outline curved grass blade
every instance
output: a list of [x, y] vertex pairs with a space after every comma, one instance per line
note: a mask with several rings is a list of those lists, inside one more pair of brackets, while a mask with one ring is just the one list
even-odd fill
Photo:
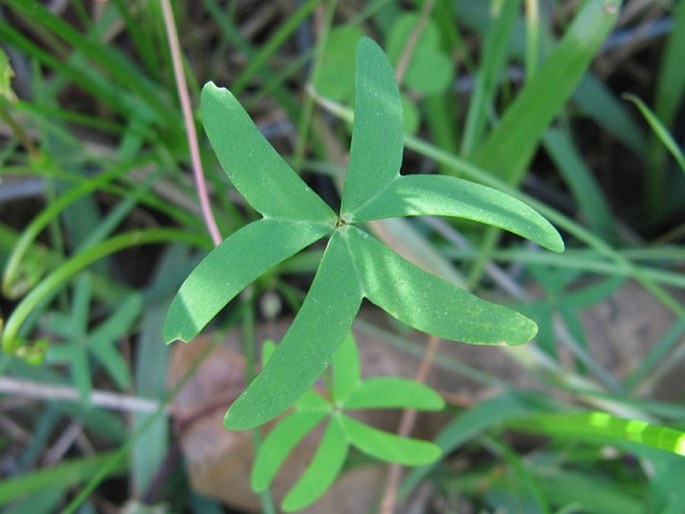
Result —
[[269, 432], [260, 447], [252, 469], [251, 480], [252, 488], [258, 493], [266, 490], [291, 451], [296, 447], [309, 432], [327, 416], [328, 412], [298, 412], [292, 414], [284, 419]]
[[164, 326], [163, 333], [165, 342], [170, 343], [176, 340], [188, 341], [194, 338], [219, 311], [243, 289], [269, 269], [325, 235], [331, 228], [325, 225], [286, 220], [262, 219], [246, 226], [231, 235], [205, 257], [184, 282], [171, 303]]
[[336, 219], [336, 215], [320, 197], [308, 187], [296, 173], [280, 156], [264, 137], [241, 105], [227, 89], [217, 87], [212, 81], [203, 86], [201, 97], [201, 107], [203, 123], [208, 137], [222, 167], [233, 184], [252, 207], [267, 217], [301, 220], [332, 222]]
[[392, 68], [386, 56], [377, 44], [368, 38], [362, 38], [357, 47], [357, 62], [355, 100], [355, 113], [349, 162], [342, 199], [341, 210], [343, 218], [360, 207], [399, 175], [403, 149], [403, 116], [399, 92]]
[[364, 380], [344, 404], [344, 409], [391, 408], [408, 408], [427, 411], [440, 410], [444, 407], [444, 402], [441, 396], [432, 389], [424, 384], [409, 379], [396, 377], [378, 377]]
[[666, 127], [661, 121], [641, 99], [634, 95], [624, 93], [623, 97], [636, 105], [654, 133], [670, 153], [678, 164], [682, 172], [685, 173], [685, 156], [673, 137]]
[[31, 221], [23, 230], [20, 238], [14, 246], [6, 264], [2, 279], [2, 292], [10, 298], [15, 298], [26, 292], [18, 284], [21, 279], [21, 268], [26, 262], [26, 257], [29, 250], [41, 231], [59, 216], [68, 206], [110, 183], [130, 171], [129, 166], [120, 166], [74, 186], [49, 203], [42, 212]]
[[347, 235], [349, 251], [362, 281], [364, 296], [404, 323], [419, 330], [447, 339], [474, 344], [522, 344], [533, 338], [537, 330], [535, 323], [524, 316], [508, 308], [485, 301], [433, 275], [418, 268], [393, 252], [367, 233], [350, 225]]
[[352, 444], [363, 452], [380, 460], [408, 466], [417, 466], [431, 463], [440, 457], [441, 452], [438, 446], [430, 442], [414, 439], [401, 437], [395, 434], [386, 432], [361, 423], [346, 415], [342, 415], [337, 418], [351, 444]]
[[282, 503], [283, 510], [287, 512], [300, 510], [311, 504], [329, 489], [341, 471], [348, 453], [348, 443], [346, 435], [335, 420], [330, 420], [316, 453], [307, 469], [295, 485], [286, 496]]
[[233, 404], [227, 413], [224, 422], [226, 428], [232, 430], [244, 430], [258, 426], [277, 416], [307, 392], [331, 361], [337, 349], [344, 339], [360, 307], [362, 294], [349, 254], [340, 234], [336, 231], [330, 239], [311, 287], [298, 314], [263, 370]]
[[549, 222], [528, 205], [498, 190], [469, 181], [447, 176], [425, 175], [410, 175], [399, 177], [384, 190], [355, 213], [354, 220], [361, 221], [404, 216], [438, 215], [462, 218], [480, 222], [510, 231], [554, 251], [561, 252], [564, 248], [564, 244], [558, 232]]
[[203, 237], [189, 232], [172, 229], [160, 228], [161, 229], [138, 230], [119, 234], [96, 245], [82, 252], [63, 263], [37, 285], [16, 307], [8, 319], [1, 333], [2, 349], [8, 353], [16, 353], [22, 344], [19, 334], [22, 326], [29, 316], [57, 294], [64, 283], [78, 272], [100, 259], [106, 256], [129, 247], [170, 241], [176, 243], [183, 242], [203, 247], [206, 241]]

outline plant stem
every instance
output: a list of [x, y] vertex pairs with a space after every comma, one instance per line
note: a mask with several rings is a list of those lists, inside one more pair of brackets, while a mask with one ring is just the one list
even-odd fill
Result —
[[[395, 510], [398, 489], [401, 476], [402, 468], [400, 464], [394, 463], [389, 466], [388, 477], [380, 508], [380, 514], [393, 514]], [[414, 379], [418, 382], [425, 382], [432, 362], [440, 342], [438, 337], [431, 335], [428, 338], [428, 343], [417, 373]], [[417, 415], [416, 409], [405, 409], [402, 414], [397, 432], [401, 437], [408, 437], [414, 427]]]
[[0, 120], [5, 122], [27, 151], [31, 158], [38, 160], [41, 155], [40, 152], [21, 125], [20, 125], [14, 120], [4, 104], [4, 102], [0, 102]]
[[160, 0], [163, 13], [165, 27], [170, 49], [178, 95], [181, 105], [188, 143], [192, 167], [204, 220], [213, 241], [215, 245], [219, 245], [223, 239], [221, 235], [211, 209], [204, 173], [199, 152], [198, 140], [186, 82], [177, 31], [172, 9], [169, 0]]
[[409, 66], [416, 46], [428, 22], [435, 0], [425, 0], [418, 22], [412, 30], [408, 37], [403, 50], [397, 63], [395, 74], [397, 82], [401, 84]]

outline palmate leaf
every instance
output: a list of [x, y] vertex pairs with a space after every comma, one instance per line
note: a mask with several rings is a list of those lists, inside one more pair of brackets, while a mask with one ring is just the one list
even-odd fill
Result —
[[[399, 172], [402, 155], [402, 108], [393, 70], [379, 46], [365, 37], [358, 43], [355, 112], [350, 160], [339, 218], [297, 175], [270, 146], [231, 93], [209, 83], [202, 91], [202, 116], [209, 139], [231, 182], [263, 218], [231, 235], [198, 265], [181, 287], [171, 305], [164, 330], [165, 341], [189, 340], [196, 336], [216, 314], [250, 282], [295, 253], [323, 237], [330, 237], [311, 287], [298, 314], [265, 367], [227, 412], [225, 426], [233, 430], [250, 429], [274, 418], [303, 396], [326, 368], [344, 339], [364, 297], [410, 326], [452, 340], [480, 344], [520, 344], [535, 336], [536, 324], [514, 311], [485, 301], [412, 265], [354, 224], [382, 218], [402, 216], [441, 215], [466, 218], [503, 228], [558, 252], [564, 248], [560, 236], [548, 222], [523, 203], [484, 186], [452, 178], [433, 176], [401, 176]], [[352, 391], [356, 371], [340, 380]]]
[[[328, 382], [328, 399], [312, 388], [296, 402], [295, 408], [268, 433], [259, 449], [252, 471], [252, 486], [258, 492], [266, 490], [284, 464], [287, 457], [309, 432], [326, 419], [326, 427], [318, 448], [304, 472], [281, 503], [284, 511], [301, 509], [316, 501], [332, 484], [340, 473], [350, 446], [357, 446], [366, 453], [386, 461], [399, 461], [406, 465], [424, 464], [440, 455], [440, 449], [432, 443], [403, 437], [384, 432], [356, 421], [345, 414], [352, 409], [381, 408], [414, 408], [418, 410], [440, 410], [445, 406], [441, 396], [428, 387], [405, 378], [379, 377], [363, 381], [361, 377], [359, 352], [353, 334], [349, 333], [336, 352], [332, 362], [333, 380]], [[271, 342], [267, 342], [263, 353], [265, 362], [270, 359], [274, 348]]]

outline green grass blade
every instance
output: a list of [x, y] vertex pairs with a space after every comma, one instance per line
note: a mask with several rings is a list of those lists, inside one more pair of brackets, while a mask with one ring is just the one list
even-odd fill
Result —
[[190, 342], [224, 306], [248, 285], [264, 273], [285, 259], [324, 236], [330, 229], [326, 225], [285, 220], [263, 219], [252, 223], [235, 232], [209, 253], [184, 282], [170, 305], [163, 332], [164, 340], [168, 343], [178, 340]]
[[568, 437], [575, 439], [596, 439], [614, 441], [618, 440], [633, 442], [685, 456], [685, 432], [666, 427], [656, 425], [639, 420], [629, 420], [620, 418], [604, 412], [576, 413], [544, 413], [527, 416], [518, 420], [508, 421], [508, 426], [530, 432], [539, 433], [551, 436]]
[[[117, 46], [103, 44], [77, 31], [65, 21], [59, 18], [37, 1], [6, 0], [10, 6], [32, 23], [36, 23], [70, 44], [79, 53], [90, 60], [91, 72], [98, 72], [102, 69], [106, 70], [107, 79], [117, 85], [120, 91], [129, 91], [136, 97], [143, 99], [145, 105], [153, 107], [157, 115], [168, 122], [173, 120], [174, 116], [165, 103], [158, 87], [145, 76], [134, 62], [118, 51]], [[91, 65], [97, 63], [97, 68]]]
[[[436, 444], [440, 447], [445, 456], [461, 446], [467, 441], [475, 437], [489, 427], [498, 425], [505, 421], [530, 412], [532, 408], [523, 395], [515, 392], [507, 392], [499, 396], [484, 401], [456, 417], [451, 423], [444, 427], [435, 440]], [[423, 479], [433, 470], [434, 466], [429, 465], [413, 470], [406, 479], [400, 490], [401, 497], [405, 496]]]
[[271, 358], [262, 371], [234, 403], [229, 410], [224, 421], [226, 428], [233, 430], [244, 430], [263, 424], [276, 416], [298, 400], [314, 383], [331, 361], [335, 352], [344, 339], [360, 307], [362, 294], [347, 248], [337, 231], [329, 242], [311, 287], [298, 314]]
[[135, 293], [124, 300], [110, 317], [95, 329], [90, 335], [90, 346], [91, 350], [101, 364], [122, 390], [126, 390], [131, 385], [131, 375], [128, 364], [118, 349], [117, 342], [128, 333], [134, 332], [132, 325], [141, 314], [144, 306], [142, 296]]
[[[135, 392], [139, 397], [160, 399], [164, 397], [168, 389], [167, 380], [173, 348], [159, 343], [167, 308], [179, 279], [191, 263], [191, 250], [179, 245], [170, 245], [160, 258], [150, 285], [147, 291], [153, 298], [147, 298], [141, 318], [136, 348], [136, 358], [134, 362], [134, 376]], [[152, 417], [151, 425], [134, 442], [130, 453], [131, 483], [134, 491], [146, 491], [154, 479], [157, 471], [163, 463], [172, 444], [171, 427], [167, 416], [156, 416], [144, 413], [138, 413], [130, 421], [131, 431], [135, 432]]]
[[375, 219], [405, 216], [437, 215], [469, 219], [508, 230], [554, 251], [563, 251], [564, 247], [563, 241], [554, 227], [534, 210], [522, 202], [496, 190], [476, 183], [451, 177], [423, 175], [410, 175], [397, 178], [385, 189], [371, 200], [354, 215], [354, 220], [367, 221]]
[[362, 38], [357, 47], [357, 61], [355, 101], [355, 113], [349, 163], [342, 200], [341, 213], [345, 219], [361, 207], [371, 198], [376, 195], [398, 176], [402, 160], [403, 134], [402, 108], [398, 89], [392, 68], [383, 52], [378, 45], [368, 38]]
[[654, 109], [657, 117], [662, 120], [665, 126], [670, 127], [674, 116], [678, 113], [678, 108], [681, 104], [685, 85], [685, 68], [682, 64], [682, 60], [685, 53], [685, 3], [675, 1], [672, 13], [674, 25], [667, 41], [658, 75], [656, 93], [654, 99]]
[[562, 469], [549, 472], [539, 471], [533, 471], [538, 486], [551, 503], [568, 506], [566, 511], [561, 510], [555, 512], [605, 514], [645, 514], [645, 507], [632, 491], [626, 489], [626, 484], [609, 479], [598, 471], [586, 470], [582, 472]]
[[409, 408], [419, 410], [441, 410], [444, 406], [444, 402], [441, 396], [432, 389], [424, 384], [406, 378], [390, 377], [377, 377], [365, 380], [352, 394], [344, 404], [344, 409], [394, 408]]
[[474, 153], [472, 162], [515, 186], [519, 183], [544, 131], [573, 92], [614, 24], [621, 4], [620, 0], [588, 0], [583, 5], [557, 47], [552, 51], [535, 76], [523, 89], [510, 105], [486, 141]]
[[[8, 502], [43, 490], [49, 484], [54, 486], [59, 485], [67, 487], [76, 485], [89, 479], [105, 463], [109, 462], [114, 453], [105, 453], [90, 457], [61, 463], [49, 468], [36, 471], [12, 478], [5, 477], [0, 483], [0, 505]], [[117, 462], [108, 472], [108, 476], [115, 476], [126, 471], [128, 464], [125, 460]]]
[[[115, 180], [129, 170], [129, 166], [121, 166], [101, 174], [96, 177], [71, 188], [50, 204], [37, 216], [31, 222], [22, 232], [21, 237], [13, 249], [4, 270], [2, 288], [4, 294], [12, 298], [24, 293], [25, 276], [23, 274], [26, 254], [35, 240], [45, 227], [55, 220], [58, 215], [70, 205], [78, 200]], [[34, 286], [30, 282], [28, 286]]]
[[206, 241], [203, 237], [185, 232], [172, 229], [151, 229], [122, 233], [92, 247], [62, 264], [35, 287], [18, 305], [7, 320], [2, 333], [2, 347], [6, 352], [13, 353], [19, 348], [22, 342], [18, 336], [22, 325], [39, 307], [56, 295], [62, 285], [77, 273], [98, 260], [106, 256], [129, 247], [146, 244], [152, 244], [165, 242], [186, 243], [203, 247]]
[[203, 87], [201, 98], [201, 109], [203, 122], [209, 139], [222, 167], [233, 184], [252, 207], [267, 217], [315, 221], [334, 221], [335, 215], [322, 199], [307, 186], [266, 140], [242, 106], [228, 90], [216, 86], [210, 82]]
[[533, 338], [537, 330], [534, 322], [510, 309], [484, 301], [468, 292], [418, 268], [393, 252], [367, 233], [351, 225], [347, 235], [349, 250], [363, 284], [364, 294], [370, 301], [381, 307], [400, 321], [414, 328], [446, 339], [475, 344], [522, 344]]
[[632, 102], [637, 106], [641, 113], [648, 123], [653, 131], [662, 143], [668, 150], [674, 158], [679, 166], [682, 172], [685, 173], [685, 156], [673, 137], [665, 126], [647, 106], [642, 100], [634, 95], [627, 94], [623, 97]]
[[275, 33], [254, 55], [250, 57], [248, 65], [236, 79], [232, 89], [238, 94], [246, 87], [254, 75], [258, 73], [261, 68], [265, 66], [269, 59], [285, 42], [296, 30], [298, 27], [323, 0], [308, 0], [299, 4], [297, 10], [281, 24], [279, 24]]
[[328, 412], [296, 412], [282, 420], [267, 434], [260, 447], [252, 468], [251, 479], [252, 488], [257, 492], [265, 491], [290, 453], [311, 430], [327, 416]]
[[628, 148], [638, 154], [643, 152], [646, 140], [644, 132], [624, 104], [597, 76], [588, 72], [581, 80], [573, 96], [574, 103], [578, 105], [585, 115], [594, 121], [600, 127], [619, 141]]
[[317, 451], [305, 472], [283, 500], [282, 507], [284, 511], [289, 512], [300, 510], [311, 504], [329, 489], [341, 471], [348, 453], [348, 442], [344, 432], [334, 418], [329, 423]]
[[556, 166], [560, 171], [571, 191], [574, 198], [578, 204], [581, 215], [595, 233], [607, 241], [615, 241], [616, 237], [612, 212], [594, 176], [575, 147], [569, 135], [560, 128], [549, 128], [544, 135], [544, 142], [546, 150]]
[[489, 27], [483, 45], [483, 52], [479, 68], [476, 75], [476, 82], [470, 101], [461, 146], [461, 155], [468, 157], [482, 140], [484, 130], [488, 117], [494, 107], [495, 101], [495, 94], [499, 80], [504, 71], [504, 67], [510, 48], [512, 31], [518, 18], [520, 7], [520, 0], [499, 2], [499, 12]]
[[431, 442], [402, 437], [392, 433], [386, 432], [364, 424], [346, 415], [341, 415], [338, 419], [351, 444], [363, 452], [380, 460], [396, 463], [408, 466], [419, 466], [433, 462], [441, 456], [440, 448]]

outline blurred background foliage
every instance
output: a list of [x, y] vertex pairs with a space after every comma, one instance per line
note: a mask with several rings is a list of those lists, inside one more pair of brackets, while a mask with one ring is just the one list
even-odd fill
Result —
[[[592, 437], [592, 420], [576, 414], [589, 409], [685, 430], [685, 306], [685, 173], [627, 94], [641, 98], [681, 149], [684, 130], [685, 2], [674, 0], [436, 0], [173, 1], [173, 5], [193, 108], [207, 80], [230, 88], [279, 152], [330, 204], [336, 204], [349, 141], [348, 109], [353, 101], [354, 47], [361, 34], [370, 35], [383, 46], [395, 66], [405, 108], [406, 152], [402, 172], [452, 174], [498, 187], [531, 203], [561, 229], [569, 249], [559, 256], [473, 225], [430, 218], [374, 225], [377, 237], [435, 274], [517, 308], [539, 322], [537, 341], [516, 350], [438, 348], [428, 382], [442, 392], [450, 407], [442, 417], [417, 421], [415, 434], [437, 440], [447, 451], [439, 464], [414, 471], [396, 491], [402, 512], [684, 512], [683, 457], [637, 444], [624, 426], [600, 438]], [[242, 387], [243, 367], [254, 368], [259, 344], [281, 329], [302, 301], [322, 248], [312, 247], [261, 279], [226, 309], [198, 351], [164, 346], [160, 330], [169, 301], [183, 279], [212, 245], [200, 211], [160, 1], [146, 0], [0, 0], [0, 263], [2, 270], [3, 353], [0, 361], [0, 503], [7, 512], [235, 512], [273, 509], [269, 492], [254, 498], [237, 486], [249, 477], [250, 435], [225, 433], [213, 415], [224, 410]], [[427, 340], [368, 308], [356, 325], [364, 372], [414, 375]], [[387, 470], [351, 453], [346, 476], [312, 512], [378, 510]], [[224, 238], [256, 217], [221, 172], [195, 118], [214, 217]]]

